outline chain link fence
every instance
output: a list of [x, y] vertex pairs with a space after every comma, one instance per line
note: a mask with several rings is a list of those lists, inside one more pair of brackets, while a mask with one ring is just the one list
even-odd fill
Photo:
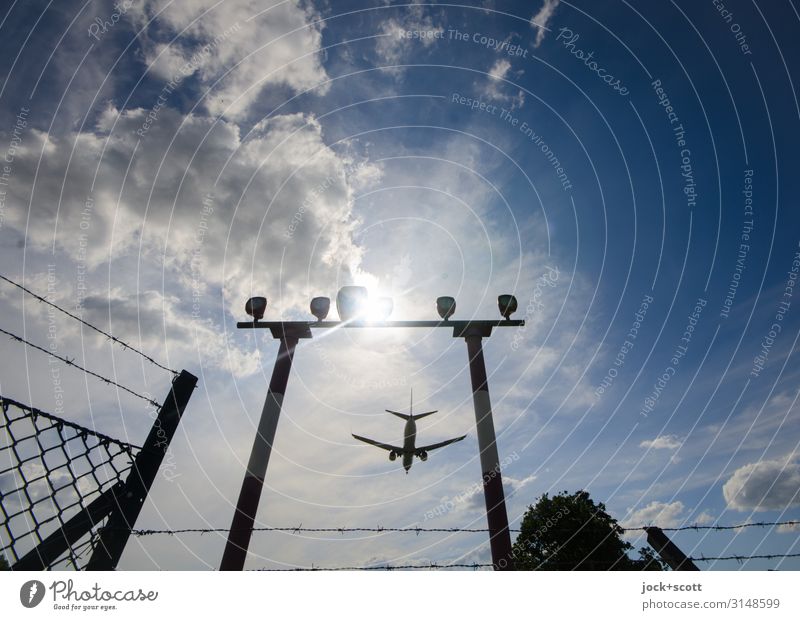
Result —
[[[0, 396], [3, 417], [0, 435], [0, 553], [11, 566], [42, 543], [48, 537], [88, 507], [90, 503], [115, 485], [121, 485], [129, 473], [140, 448], [7, 398]], [[104, 517], [56, 559], [47, 563], [47, 569], [69, 568], [83, 569], [91, 554]]]

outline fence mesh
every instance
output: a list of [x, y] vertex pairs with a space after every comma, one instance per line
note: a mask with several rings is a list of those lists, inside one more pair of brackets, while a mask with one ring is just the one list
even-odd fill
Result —
[[[140, 448], [7, 398], [0, 396], [3, 417], [0, 435], [0, 552], [10, 566], [37, 546], [49, 535], [62, 526], [108, 488], [125, 479]], [[96, 535], [102, 523], [98, 524], [46, 568], [67, 568], [82, 569], [90, 557]]]

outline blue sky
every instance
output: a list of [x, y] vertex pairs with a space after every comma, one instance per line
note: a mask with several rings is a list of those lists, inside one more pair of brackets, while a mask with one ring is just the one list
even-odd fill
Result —
[[[485, 347], [512, 528], [540, 494], [585, 488], [625, 525], [707, 525], [800, 519], [797, 344], [800, 300], [793, 286], [800, 266], [795, 143], [800, 117], [796, 90], [799, 14], [791, 0], [758, 6], [753, 2], [478, 2], [462, 4], [136, 0], [125, 3], [16, 3], [0, 17], [4, 66], [0, 78], [0, 149], [8, 156], [0, 232], [2, 272], [201, 380], [173, 447], [177, 477], [159, 479], [141, 517], [141, 528], [228, 527], [277, 346], [266, 336], [235, 330], [247, 296], [266, 294], [271, 318], [308, 318], [308, 300], [355, 282], [394, 299], [394, 318], [433, 318], [437, 295], [456, 296], [459, 318], [494, 318], [498, 293], [515, 292], [526, 328], [496, 331]], [[259, 525], [481, 527], [484, 519], [465, 346], [448, 334], [402, 331], [395, 333], [337, 333], [299, 347], [258, 516]], [[483, 536], [308, 537], [270, 533], [254, 536], [248, 568], [489, 559]], [[141, 403], [64, 368], [66, 416], [136, 443], [150, 421]], [[441, 410], [420, 426], [424, 441], [468, 433], [467, 440], [436, 453], [407, 476], [383, 454], [352, 441], [351, 432], [392, 442], [402, 426], [381, 410], [404, 407], [413, 386], [419, 407]], [[156, 396], [166, 392], [168, 377], [126, 352], [65, 321], [57, 328], [58, 351]], [[131, 568], [200, 569], [218, 567], [223, 537], [190, 535], [132, 540], [120, 566]], [[750, 528], [739, 532], [676, 532], [675, 543], [694, 556], [797, 554], [797, 529]], [[46, 358], [8, 341], [0, 366], [1, 394], [52, 412], [57, 405]], [[1, 327], [46, 342], [46, 308], [0, 286]], [[702, 563], [710, 569], [798, 569], [797, 559]]]

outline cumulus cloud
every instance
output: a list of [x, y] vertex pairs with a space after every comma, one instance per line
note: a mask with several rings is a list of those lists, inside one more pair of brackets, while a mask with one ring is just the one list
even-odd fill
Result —
[[[133, 6], [128, 14], [138, 29], [145, 28], [139, 37], [142, 55], [152, 74], [166, 81], [172, 80], [177, 74], [197, 76], [202, 86], [214, 88], [204, 103], [211, 115], [224, 114], [227, 119], [244, 117], [266, 86], [284, 85], [298, 92], [321, 85], [327, 78], [320, 56], [322, 26], [314, 12], [299, 1], [265, 3], [257, 0], [228, 0], [222, 4], [215, 0], [148, 0]], [[314, 92], [324, 93], [323, 87]]]
[[166, 106], [153, 115], [145, 109], [119, 110], [110, 106], [101, 113], [93, 130], [49, 136], [33, 128], [15, 158], [15, 182], [8, 196], [19, 204], [36, 204], [36, 217], [29, 219], [22, 209], [8, 210], [4, 224], [21, 232], [30, 250], [55, 250], [74, 267], [87, 273], [84, 295], [78, 292], [71, 276], [58, 291], [70, 297], [65, 304], [74, 307], [76, 300], [89, 319], [153, 351], [165, 346], [201, 355], [205, 361], [243, 376], [256, 371], [259, 361], [255, 353], [232, 350], [219, 326], [224, 320], [223, 305], [231, 315], [240, 317], [242, 300], [258, 292], [268, 292], [272, 316], [306, 314], [308, 299], [317, 294], [330, 295], [339, 285], [365, 275], [360, 268], [362, 249], [352, 238], [357, 221], [353, 214], [354, 192], [380, 180], [380, 168], [349, 154], [347, 144], [336, 151], [324, 143], [321, 126], [311, 114], [278, 115], [259, 122], [244, 136], [236, 123], [200, 115], [185, 115]]
[[753, 510], [757, 511], [780, 510], [800, 505], [800, 463], [795, 457], [786, 459], [764, 460], [748, 464], [736, 470], [723, 487], [723, 494], [729, 508], [741, 511]]
[[544, 39], [548, 30], [548, 25], [556, 9], [560, 3], [560, 0], [545, 0], [538, 13], [531, 18], [531, 24], [537, 31], [534, 47], [538, 48]]
[[676, 527], [684, 520], [682, 515], [685, 509], [684, 504], [680, 501], [676, 501], [669, 503], [654, 501], [640, 509], [629, 513], [628, 517], [621, 523], [623, 527], [629, 528], [645, 525], [651, 525], [659, 527]]
[[674, 435], [661, 435], [651, 440], [644, 440], [639, 444], [640, 448], [656, 450], [661, 449], [675, 450], [681, 447], [682, 443], [683, 443], [681, 439]]
[[[29, 191], [37, 205], [37, 218], [27, 225], [24, 211], [11, 211], [6, 222], [27, 232], [28, 242], [42, 249], [53, 243], [75, 261], [84, 261], [88, 268], [145, 251], [189, 286], [193, 271], [204, 286], [222, 286], [227, 298], [245, 299], [255, 278], [262, 290], [281, 291], [281, 273], [311, 274], [286, 283], [280, 298], [274, 300], [282, 310], [305, 307], [309, 291], [318, 292], [357, 271], [361, 250], [352, 240], [352, 190], [347, 172], [348, 160], [324, 144], [321, 127], [313, 117], [300, 114], [277, 116], [261, 122], [244, 138], [233, 123], [162, 109], [137, 148], [137, 133], [146, 123], [145, 109], [119, 111], [110, 107], [102, 116], [95, 132], [78, 133], [58, 138], [34, 131], [17, 159], [16, 199], [27, 204]], [[38, 154], [45, 148], [48, 155], [38, 164]]]

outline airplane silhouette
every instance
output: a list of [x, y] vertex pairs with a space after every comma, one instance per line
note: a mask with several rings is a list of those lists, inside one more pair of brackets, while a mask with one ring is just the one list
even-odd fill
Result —
[[406, 420], [404, 435], [404, 442], [402, 447], [394, 446], [353, 434], [354, 438], [358, 440], [383, 449], [389, 451], [389, 461], [394, 461], [397, 457], [402, 455], [403, 467], [407, 474], [413, 463], [414, 455], [423, 462], [427, 460], [428, 452], [462, 440], [467, 436], [465, 435], [426, 446], [416, 447], [416, 421], [437, 412], [433, 411], [422, 413], [415, 416], [413, 412], [413, 388], [411, 394], [410, 411], [408, 415], [387, 409], [385, 411]]

